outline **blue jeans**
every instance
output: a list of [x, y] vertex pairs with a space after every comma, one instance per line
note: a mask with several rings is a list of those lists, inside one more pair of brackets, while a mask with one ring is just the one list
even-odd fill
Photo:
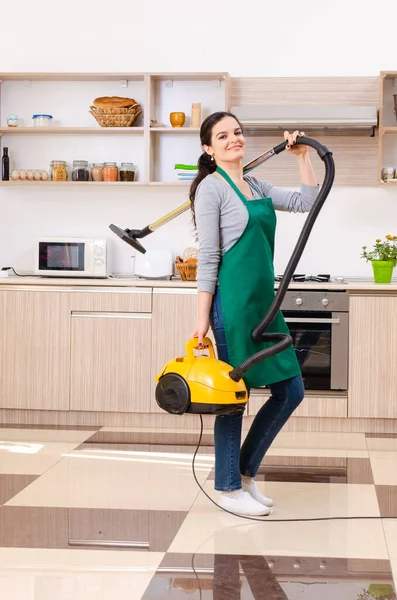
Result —
[[[241, 475], [249, 477], [255, 477], [263, 458], [277, 435], [304, 398], [304, 387], [301, 375], [270, 385], [270, 396], [268, 400], [261, 408], [255, 417], [241, 448], [242, 415], [222, 415], [216, 416], [214, 429], [215, 449], [215, 489], [221, 491], [229, 491], [241, 489]], [[210, 316], [210, 323], [215, 339], [219, 359], [229, 364], [228, 353], [223, 322], [219, 288], [217, 288], [213, 301]]]

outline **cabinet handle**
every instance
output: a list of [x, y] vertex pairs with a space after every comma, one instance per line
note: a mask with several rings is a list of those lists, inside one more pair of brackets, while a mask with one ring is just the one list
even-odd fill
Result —
[[289, 317], [285, 317], [285, 320], [288, 324], [288, 322], [293, 323], [311, 323], [316, 324], [314, 323], [333, 324], [339, 324], [341, 319], [337, 318], [319, 318]]
[[92, 546], [111, 547], [134, 548], [150, 548], [149, 542], [137, 541], [126, 541], [104, 540], [87, 540], [73, 539], [69, 539], [69, 546]]
[[83, 292], [100, 293], [105, 293], [107, 292], [125, 294], [152, 294], [152, 288], [139, 288], [141, 287], [132, 288], [127, 286], [123, 287], [107, 286], [96, 286], [98, 287], [90, 286], [70, 286], [69, 291]]
[[152, 313], [140, 313], [118, 312], [96, 312], [72, 311], [72, 317], [95, 318], [113, 318], [136, 319], [152, 319]]
[[153, 294], [156, 295], [160, 294], [161, 295], [173, 294], [184, 295], [197, 295], [198, 293], [197, 288], [153, 288]]

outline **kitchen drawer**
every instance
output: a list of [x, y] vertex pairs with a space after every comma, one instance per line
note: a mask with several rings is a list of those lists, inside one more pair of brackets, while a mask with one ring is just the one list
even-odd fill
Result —
[[71, 296], [71, 311], [121, 312], [141, 312], [152, 313], [152, 288], [128, 288], [118, 287], [110, 288], [108, 287], [92, 286], [84, 288], [79, 287], [72, 291]]

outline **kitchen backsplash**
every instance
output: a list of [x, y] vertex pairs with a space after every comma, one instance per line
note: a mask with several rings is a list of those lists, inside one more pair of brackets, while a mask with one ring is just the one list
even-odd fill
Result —
[[[109, 252], [109, 272], [133, 274], [133, 256], [135, 251], [109, 231], [109, 224], [113, 223], [123, 228], [140, 228], [149, 224], [184, 202], [187, 197], [187, 188], [169, 187], [142, 187], [130, 189], [95, 189], [77, 188], [73, 194], [65, 189], [43, 188], [21, 189], [13, 188], [0, 189], [0, 210], [2, 225], [0, 239], [0, 266], [13, 266], [16, 270], [33, 271], [34, 241], [37, 236], [103, 236], [108, 238]], [[310, 237], [297, 271], [312, 274], [320, 272], [348, 276], [372, 276], [371, 266], [360, 258], [362, 244], [371, 245], [375, 239], [388, 233], [397, 234], [397, 190], [380, 188], [334, 188], [320, 214]], [[187, 212], [144, 239], [145, 248], [170, 248], [175, 256], [194, 243], [190, 212]], [[305, 215], [278, 212], [278, 226], [276, 242], [275, 265], [276, 274], [283, 272], [304, 222]]]

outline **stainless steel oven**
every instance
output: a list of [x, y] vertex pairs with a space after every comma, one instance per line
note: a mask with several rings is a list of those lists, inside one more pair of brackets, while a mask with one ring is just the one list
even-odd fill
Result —
[[301, 368], [306, 390], [313, 391], [348, 390], [348, 344], [349, 322], [349, 295], [344, 291], [321, 291], [300, 289], [288, 291], [285, 296], [281, 308], [294, 342], [295, 351]]

